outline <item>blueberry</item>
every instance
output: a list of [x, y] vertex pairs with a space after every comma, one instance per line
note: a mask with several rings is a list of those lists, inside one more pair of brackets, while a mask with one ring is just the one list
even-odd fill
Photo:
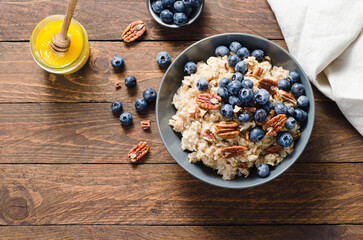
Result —
[[193, 7], [198, 8], [199, 8], [201, 4], [202, 3], [200, 2], [204, 0], [194, 0]]
[[132, 124], [132, 118], [133, 120], [131, 113], [127, 112], [125, 112], [121, 114], [120, 117], [120, 121], [123, 126], [128, 126]]
[[122, 103], [119, 101], [115, 101], [111, 104], [111, 108], [112, 112], [117, 113], [121, 112], [122, 110]]
[[278, 81], [278, 87], [279, 89], [287, 91], [290, 90], [290, 82], [286, 79], [282, 79]]
[[167, 9], [163, 10], [160, 14], [160, 19], [165, 23], [169, 24], [173, 22], [173, 14], [170, 10]]
[[187, 7], [192, 7], [194, 4], [194, 0], [182, 0], [183, 4]]
[[296, 97], [298, 97], [305, 94], [305, 89], [303, 85], [299, 83], [296, 83], [292, 85], [291, 89], [291, 93]]
[[155, 90], [151, 88], [147, 88], [143, 93], [143, 98], [144, 98], [146, 102], [154, 102], [156, 99], [157, 94]]
[[162, 0], [163, 6], [165, 8], [172, 8], [175, 2], [175, 0]]
[[295, 110], [294, 117], [298, 122], [303, 123], [305, 120], [306, 122], [307, 117], [307, 113], [305, 111], [298, 108], [296, 109]]
[[235, 41], [231, 43], [229, 47], [230, 51], [236, 53], [237, 53], [237, 52], [241, 47], [242, 49], [242, 45], [238, 42]]
[[261, 89], [257, 90], [254, 96], [255, 96], [255, 99], [256, 103], [261, 104], [259, 105], [263, 105], [265, 104], [269, 101], [270, 95], [268, 91], [264, 89]]
[[247, 79], [246, 79], [242, 81], [242, 87], [245, 88], [251, 88], [252, 90], [253, 86], [253, 82], [251, 80]]
[[139, 98], [138, 100], [137, 98], [134, 104], [137, 111], [144, 111], [146, 109], [147, 105], [146, 101], [142, 98]]
[[223, 100], [227, 100], [229, 95], [227, 89], [223, 87], [219, 87], [217, 91], [217, 93]]
[[263, 50], [258, 49], [254, 50], [251, 54], [251, 56], [255, 57], [257, 61], [262, 61], [264, 57], [264, 52], [262, 51]]
[[244, 78], [242, 73], [238, 72], [237, 72], [233, 74], [232, 77], [232, 81], [236, 80], [240, 82], [242, 82], [242, 81]]
[[184, 11], [185, 14], [190, 17], [194, 11], [192, 7], [186, 7]]
[[276, 115], [283, 114], [287, 114], [287, 108], [285, 104], [281, 103], [277, 103], [274, 108], [275, 112]]
[[237, 56], [241, 58], [243, 61], [243, 59], [248, 57], [250, 54], [249, 50], [247, 48], [244, 47], [240, 48], [237, 52]]
[[287, 111], [287, 115], [290, 116], [294, 116], [295, 110], [293, 107], [288, 107]]
[[222, 106], [221, 111], [221, 115], [226, 118], [232, 118], [234, 113], [233, 112], [233, 106], [229, 104], [226, 104]]
[[190, 75], [191, 74], [195, 73], [197, 70], [197, 65], [193, 62], [189, 61], [191, 62], [187, 62], [184, 67], [184, 71], [185, 73]]
[[249, 107], [254, 107], [255, 106], [255, 102], [253, 96], [252, 99], [250, 101], [246, 102], [244, 102], [244, 106]]
[[159, 66], [161, 67], [165, 67], [170, 64], [171, 60], [171, 58], [169, 54], [165, 51], [160, 51], [162, 52], [159, 52], [156, 59]]
[[131, 88], [132, 88], [136, 86], [136, 78], [133, 76], [127, 76], [125, 79], [125, 83], [126, 87]]
[[239, 122], [244, 123], [245, 123], [249, 120], [250, 116], [247, 112], [241, 112], [238, 116], [238, 118], [237, 118]]
[[265, 120], [267, 116], [267, 112], [263, 109], [257, 109], [254, 115], [254, 119], [258, 122], [262, 122], [265, 121]]
[[221, 87], [226, 88], [231, 81], [227, 78], [222, 78], [219, 82], [219, 87]]
[[228, 101], [228, 103], [232, 105], [234, 107], [236, 106], [234, 105], [241, 106], [242, 104], [242, 103], [238, 97], [234, 96], [229, 96]]
[[159, 14], [164, 8], [161, 0], [159, 0], [152, 3], [152, 8], [154, 12]]
[[298, 96], [297, 103], [300, 108], [304, 108], [308, 107], [309, 103], [309, 98], [303, 95], [299, 97]]
[[298, 73], [295, 71], [290, 71], [288, 75], [288, 79], [290, 79], [291, 83], [291, 85], [296, 83], [300, 82], [300, 77], [299, 73]]
[[232, 54], [228, 56], [228, 60], [230, 68], [231, 67], [235, 67], [236, 65], [239, 61], [240, 60], [238, 56], [234, 54]]
[[294, 128], [296, 124], [296, 120], [292, 117], [288, 117], [286, 121], [285, 126], [288, 130], [290, 130]]
[[268, 176], [269, 174], [269, 166], [266, 164], [264, 163], [262, 163], [258, 165], [257, 168], [257, 173], [259, 177], [263, 177], [263, 178]]
[[260, 127], [256, 127], [251, 130], [249, 134], [249, 138], [254, 142], [258, 142], [258, 141], [262, 140], [265, 135], [265, 133]]
[[248, 68], [246, 62], [242, 61], [240, 61], [236, 64], [235, 69], [236, 72], [242, 72], [240, 73], [245, 74], [247, 72]]
[[252, 90], [253, 89], [242, 88], [239, 92], [239, 97], [242, 102], [247, 103], [251, 101], [252, 99], [253, 101], [254, 94]]
[[232, 95], [237, 95], [239, 91], [241, 88], [241, 82], [235, 80], [235, 81], [230, 82], [227, 87], [228, 92]]
[[183, 12], [185, 10], [185, 6], [183, 2], [181, 1], [176, 1], [174, 4], [174, 8], [176, 12]]
[[266, 110], [266, 112], [270, 112], [270, 110], [274, 108], [274, 106], [272, 102], [268, 101], [267, 103], [262, 106], [262, 108]]
[[293, 141], [293, 139], [292, 135], [288, 132], [280, 132], [277, 136], [276, 140], [277, 144], [278, 144], [283, 147], [285, 148], [291, 145]]
[[182, 26], [180, 25], [184, 25], [186, 24], [188, 20], [187, 16], [183, 13], [177, 12], [179, 13], [175, 13], [173, 19], [174, 19], [174, 23], [177, 25]]
[[124, 59], [120, 56], [114, 56], [111, 61], [111, 64], [114, 69], [117, 70], [121, 69], [124, 63]]
[[208, 89], [209, 85], [208, 79], [207, 81], [205, 78], [202, 78], [198, 80], [196, 84], [196, 86], [198, 89], [198, 90], [202, 91], [206, 91]]
[[225, 46], [218, 46], [215, 50], [215, 55], [218, 56], [224, 56], [229, 54], [229, 49]]

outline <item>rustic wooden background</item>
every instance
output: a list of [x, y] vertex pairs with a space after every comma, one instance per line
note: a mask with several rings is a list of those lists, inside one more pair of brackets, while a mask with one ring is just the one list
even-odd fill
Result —
[[[29, 50], [29, 40], [32, 29], [45, 16], [65, 13], [66, 1], [54, 0], [0, 0], [0, 239], [208, 239], [363, 239], [363, 150], [363, 139], [342, 115], [335, 103], [326, 98], [314, 88], [316, 105], [316, 119], [311, 139], [304, 153], [294, 166], [274, 181], [252, 189], [230, 190], [213, 187], [193, 178], [178, 166], [164, 148], [155, 123], [147, 134], [137, 125], [141, 119], [155, 119], [155, 110], [140, 115], [134, 110], [133, 103], [147, 86], [157, 90], [164, 72], [158, 68], [155, 59], [160, 50], [168, 51], [173, 59], [190, 44], [205, 37], [224, 32], [242, 32], [263, 36], [286, 48], [280, 29], [272, 12], [265, 0], [247, 0], [239, 1], [207, 0], [202, 16], [192, 25], [179, 30], [163, 28], [153, 21], [146, 8], [145, 0], [83, 0], [78, 2], [75, 17], [88, 31], [92, 52], [89, 62], [80, 72], [65, 77], [47, 73], [40, 69], [33, 60]], [[147, 24], [147, 34], [133, 44], [125, 45], [121, 40], [121, 32], [131, 21], [142, 20]], [[121, 99], [125, 108], [134, 115], [135, 127], [127, 130], [122, 128], [110, 110], [110, 102]], [[149, 141], [152, 150], [147, 158], [135, 165], [131, 165], [126, 156], [128, 150], [141, 140]], [[128, 75], [134, 75], [138, 81], [138, 87], [129, 92], [124, 85], [119, 91], [113, 85]], [[122, 55], [126, 61], [125, 72], [115, 73], [108, 62], [114, 55]]]

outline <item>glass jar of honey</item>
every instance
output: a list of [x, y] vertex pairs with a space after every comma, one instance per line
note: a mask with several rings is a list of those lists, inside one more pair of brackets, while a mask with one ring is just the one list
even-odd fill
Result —
[[88, 37], [86, 31], [82, 25], [73, 18], [68, 30], [68, 35], [71, 41], [68, 51], [63, 53], [55, 53], [52, 51], [50, 46], [53, 35], [60, 32], [64, 18], [64, 15], [52, 15], [40, 21], [34, 29], [31, 36], [30, 45], [32, 56], [40, 67], [49, 72], [57, 74], [70, 74], [76, 72], [84, 66], [88, 59], [90, 52]]

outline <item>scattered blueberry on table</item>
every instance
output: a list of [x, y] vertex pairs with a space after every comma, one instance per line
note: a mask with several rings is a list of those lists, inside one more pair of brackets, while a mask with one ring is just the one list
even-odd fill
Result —
[[125, 79], [125, 83], [126, 87], [131, 88], [132, 88], [136, 86], [136, 78], [133, 76], [127, 76]]
[[111, 108], [112, 112], [116, 113], [120, 113], [122, 110], [122, 106], [123, 106], [121, 102], [119, 101], [115, 101], [111, 104]]
[[142, 98], [139, 98], [138, 100], [137, 98], [134, 104], [134, 105], [136, 109], [136, 110], [140, 112], [145, 110], [147, 106], [147, 105], [146, 101]]
[[155, 90], [151, 88], [147, 88], [143, 93], [143, 97], [146, 102], [155, 102], [157, 95], [157, 94]]
[[124, 63], [124, 59], [120, 56], [114, 56], [111, 61], [111, 63], [112, 67], [116, 70], [120, 70], [123, 67]]
[[168, 52], [164, 51], [162, 51], [158, 53], [156, 60], [157, 60], [157, 64], [161, 67], [165, 67], [169, 65], [171, 61], [171, 58]]
[[120, 117], [120, 121], [123, 126], [130, 126], [132, 123], [132, 118], [133, 120], [131, 113], [127, 112], [125, 112], [121, 114]]

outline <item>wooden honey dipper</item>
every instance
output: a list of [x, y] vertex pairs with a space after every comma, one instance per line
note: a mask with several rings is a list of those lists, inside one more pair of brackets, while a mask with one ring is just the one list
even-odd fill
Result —
[[50, 46], [53, 52], [57, 53], [66, 52], [67, 52], [70, 45], [70, 41], [71, 41], [67, 34], [73, 15], [76, 5], [78, 0], [70, 0], [69, 3], [65, 17], [60, 32], [53, 35], [52, 40]]

